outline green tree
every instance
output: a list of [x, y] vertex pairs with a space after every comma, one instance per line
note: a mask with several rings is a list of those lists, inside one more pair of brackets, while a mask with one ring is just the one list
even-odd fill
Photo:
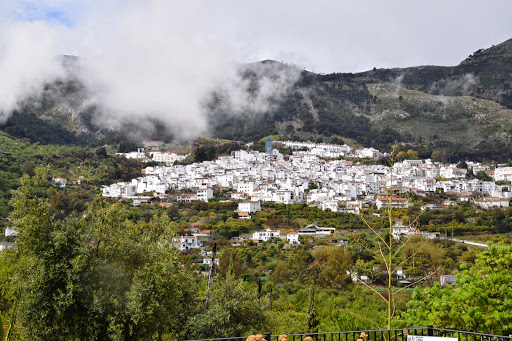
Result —
[[410, 149], [410, 150], [407, 151], [407, 158], [411, 160], [415, 160], [419, 159], [418, 152]]
[[135, 224], [127, 220], [119, 206], [91, 207], [78, 219], [70, 217], [57, 221], [51, 213], [51, 207], [48, 197], [48, 168], [36, 168], [34, 177], [23, 176], [21, 187], [13, 193], [11, 218], [18, 233], [17, 249], [7, 255], [16, 260], [14, 272], [9, 284], [16, 290], [21, 290], [18, 315], [22, 340], [59, 340], [82, 339], [113, 340], [132, 340], [151, 337], [161, 338], [165, 334], [180, 335], [195, 303], [191, 280], [180, 263], [177, 249], [170, 245], [176, 229], [166, 215], [156, 216], [148, 223]]
[[478, 173], [477, 171], [476, 178], [477, 178], [483, 181], [492, 181], [492, 178], [488, 175], [484, 172], [486, 171], [479, 171]]
[[407, 311], [402, 314], [396, 322], [397, 326], [411, 327], [431, 324], [443, 328], [447, 328], [501, 335], [512, 334], [512, 293], [509, 288], [512, 281], [512, 246], [491, 245], [488, 249], [477, 256], [476, 265], [468, 269], [462, 268], [454, 285], [456, 289], [449, 286], [441, 290], [438, 283], [433, 287], [422, 290], [416, 289], [411, 300], [407, 305]]
[[137, 144], [131, 141], [124, 141], [120, 143], [118, 150], [119, 153], [127, 153], [135, 151], [137, 151], [138, 147]]
[[228, 273], [225, 278], [217, 277], [213, 281], [208, 293], [208, 300], [206, 309], [202, 304], [198, 309], [198, 313], [190, 319], [186, 329], [186, 337], [189, 339], [216, 338], [245, 335], [263, 330], [267, 325], [267, 318], [254, 292], [244, 289], [242, 280], [238, 280], [232, 275]]
[[[416, 255], [415, 251], [408, 255], [402, 255], [403, 248], [411, 241], [411, 238], [401, 238], [397, 241], [393, 236], [393, 227], [395, 216], [392, 204], [393, 192], [392, 186], [386, 187], [386, 198], [387, 204], [385, 210], [385, 229], [377, 228], [365, 220], [365, 223], [372, 231], [376, 236], [376, 242], [378, 249], [375, 256], [376, 260], [382, 264], [385, 269], [385, 284], [387, 291], [387, 295], [385, 296], [363, 281], [359, 282], [371, 290], [387, 303], [387, 329], [390, 329], [397, 309], [396, 300], [398, 294], [406, 288], [404, 287], [396, 291], [393, 290], [393, 275], [399, 267], [406, 263], [410, 259]], [[400, 156], [400, 153], [407, 155], [403, 152], [396, 153], [397, 147], [395, 144], [391, 150], [389, 183], [393, 184], [394, 179], [393, 166], [396, 161]], [[408, 227], [413, 227], [417, 224], [419, 216], [409, 220]]]
[[314, 290], [313, 286], [310, 286], [309, 290], [308, 307], [306, 321], [307, 332], [312, 333], [317, 333], [318, 331], [319, 320], [318, 319], [316, 309], [315, 307]]
[[97, 149], [96, 149], [95, 153], [97, 154], [95, 155], [102, 156], [107, 156], [107, 152], [105, 147], [103, 147], [105, 146], [101, 147]]
[[32, 160], [28, 160], [22, 165], [21, 170], [21, 174], [29, 174], [27, 175], [32, 176], [34, 175], [34, 171], [36, 167], [36, 165]]
[[397, 153], [395, 157], [395, 161], [402, 161], [406, 159], [408, 155], [406, 152], [402, 151], [401, 151]]
[[351, 264], [352, 263], [350, 254], [342, 248], [329, 246], [317, 247], [312, 253], [315, 261], [310, 267], [310, 271], [312, 272], [311, 278], [316, 285], [324, 288], [345, 289], [351, 282], [351, 278], [346, 272]]
[[457, 166], [455, 167], [463, 169], [468, 169], [468, 165], [467, 165], [466, 161], [462, 160], [457, 164]]
[[235, 278], [236, 279], [238, 278], [241, 272], [241, 269], [242, 265], [240, 260], [238, 256], [238, 252], [236, 250], [232, 250], [230, 254], [230, 260], [227, 272], [227, 276], [231, 276]]
[[432, 161], [436, 162], [440, 162], [442, 158], [442, 155], [440, 151], [436, 150], [434, 150], [431, 155], [431, 157]]

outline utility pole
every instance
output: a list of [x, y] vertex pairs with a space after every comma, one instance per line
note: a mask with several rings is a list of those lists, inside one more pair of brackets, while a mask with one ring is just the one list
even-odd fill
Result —
[[258, 291], [257, 298], [260, 299], [261, 295], [261, 287], [262, 289], [261, 282], [261, 277], [259, 277], [258, 280]]
[[216, 243], [214, 243], [212, 251], [212, 255], [210, 269], [208, 278], [206, 295], [205, 302], [206, 306], [208, 303], [208, 297], [210, 285], [214, 274], [215, 263], [216, 253]]
[[272, 311], [272, 286], [270, 286], [270, 311]]

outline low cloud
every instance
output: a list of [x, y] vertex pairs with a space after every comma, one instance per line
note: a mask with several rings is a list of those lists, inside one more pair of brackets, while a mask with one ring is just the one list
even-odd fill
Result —
[[446, 80], [442, 80], [437, 83], [432, 84], [429, 90], [430, 94], [431, 93], [439, 94], [448, 96], [463, 95], [468, 95], [470, 89], [474, 86], [478, 84], [478, 80], [472, 73], [468, 73], [458, 77]]
[[457, 90], [458, 89], [462, 89], [463, 93], [467, 93], [469, 89], [473, 86], [477, 84], [477, 80], [475, 76], [470, 73], [468, 73], [463, 76], [457, 79], [451, 80], [446, 83], [444, 90], [447, 92], [452, 92]]
[[15, 110], [19, 109], [20, 103], [32, 97], [37, 97], [42, 93], [44, 84], [54, 81], [64, 76], [64, 72], [60, 59], [55, 53], [59, 48], [59, 43], [62, 37], [60, 26], [38, 21], [32, 22], [13, 22], [5, 26], [0, 32], [0, 123], [6, 120]]
[[397, 98], [404, 78], [404, 74], [402, 74], [398, 76], [397, 77], [392, 79], [391, 81], [395, 86], [394, 94]]
[[446, 119], [448, 115], [447, 112], [448, 107], [451, 103], [451, 102], [450, 98], [443, 96], [438, 96], [438, 99], [439, 103], [443, 110], [443, 114], [441, 118]]
[[150, 0], [144, 2], [128, 1], [112, 16], [105, 18], [85, 14], [74, 26], [48, 22], [20, 22], [9, 24], [1, 36], [0, 71], [0, 118], [4, 120], [27, 98], [40, 96], [44, 85], [66, 76], [66, 71], [59, 56], [69, 52], [80, 55], [79, 66], [75, 76], [88, 88], [87, 97], [82, 100], [82, 110], [92, 106], [96, 107], [94, 121], [97, 126], [116, 129], [129, 122], [144, 130], [151, 130], [154, 121], [162, 122], [177, 138], [190, 139], [207, 133], [207, 114], [205, 104], [213, 92], [221, 92], [229, 104], [232, 112], [262, 112], [272, 107], [272, 101], [281, 96], [297, 79], [300, 72], [294, 69], [284, 69], [282, 74], [273, 74], [270, 65], [255, 64], [250, 67], [261, 76], [256, 80], [245, 77], [230, 46], [223, 40], [211, 35], [202, 25], [203, 9], [197, 2], [183, 2], [175, 0]]
[[231, 74], [224, 83], [217, 88], [216, 92], [224, 98], [223, 109], [234, 114], [240, 113], [251, 114], [265, 112], [274, 109], [277, 103], [295, 83], [299, 78], [302, 71], [299, 68], [271, 61], [267, 61], [262, 63], [254, 63], [241, 66], [236, 72]]

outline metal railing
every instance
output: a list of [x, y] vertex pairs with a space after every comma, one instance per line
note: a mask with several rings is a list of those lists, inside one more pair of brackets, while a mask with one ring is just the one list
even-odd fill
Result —
[[427, 329], [431, 331], [431, 336], [449, 337], [458, 338], [459, 341], [507, 341], [512, 340], [512, 335], [505, 336], [501, 335], [497, 335], [481, 333], [462, 331], [457, 330], [428, 327]]
[[[313, 341], [356, 341], [361, 338], [361, 333], [368, 334], [367, 341], [407, 341], [407, 335], [449, 337], [456, 338], [460, 341], [512, 341], [512, 336], [505, 336], [488, 334], [446, 329], [436, 328], [429, 326], [425, 328], [408, 328], [396, 329], [374, 330], [344, 331], [339, 332], [315, 333], [287, 334], [287, 341], [303, 341], [307, 337], [311, 337]], [[189, 341], [245, 341], [249, 336], [237, 337], [218, 338], [195, 340], [186, 340]], [[279, 341], [279, 335], [273, 335], [269, 333], [262, 334], [266, 341]]]

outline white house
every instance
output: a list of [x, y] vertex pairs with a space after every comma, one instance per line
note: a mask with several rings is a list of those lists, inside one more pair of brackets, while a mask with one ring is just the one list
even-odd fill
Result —
[[14, 247], [15, 243], [11, 242], [1, 242], [0, 245], [0, 251], [4, 250], [5, 249]]
[[196, 196], [197, 200], [201, 201], [208, 202], [209, 199], [213, 198], [213, 190], [210, 188], [203, 188], [205, 189], [200, 189], [196, 192]]
[[457, 276], [453, 275], [441, 275], [440, 278], [440, 284], [443, 288], [449, 285], [454, 285], [455, 281], [457, 280]]
[[346, 204], [344, 211], [344, 212], [348, 213], [359, 214], [363, 206], [363, 202], [358, 200], [354, 200], [356, 201], [347, 201]]
[[366, 158], [372, 158], [379, 159], [384, 155], [377, 150], [373, 148], [363, 148], [365, 149], [357, 150], [355, 152], [357, 157]]
[[335, 228], [324, 227], [320, 227], [315, 225], [309, 225], [305, 227], [300, 229], [299, 228], [298, 234], [302, 236], [324, 236], [334, 234], [336, 230]]
[[288, 244], [300, 244], [299, 237], [299, 236], [298, 232], [291, 232], [287, 233], [287, 240]]
[[134, 196], [136, 192], [137, 186], [132, 184], [129, 184], [122, 182], [121, 183], [113, 184], [109, 186], [106, 186], [102, 188], [102, 195], [106, 197], [125, 197]]
[[396, 271], [395, 276], [394, 276], [396, 280], [404, 280], [406, 277], [404, 273], [403, 274], [403, 269], [401, 268], [397, 268]]
[[247, 195], [252, 195], [253, 191], [256, 189], [257, 185], [253, 182], [249, 182], [245, 183], [238, 183], [237, 188], [237, 192], [243, 192], [249, 194]]
[[204, 243], [199, 239], [195, 236], [181, 236], [179, 237], [171, 239], [174, 246], [179, 248], [180, 251], [185, 251], [189, 249], [198, 248], [204, 247]]
[[329, 209], [332, 212], [338, 212], [339, 210], [339, 201], [335, 200], [326, 200], [320, 203], [319, 203], [317, 207], [325, 211], [325, 210]]
[[400, 240], [401, 236], [403, 235], [410, 236], [415, 234], [419, 234], [420, 232], [419, 230], [409, 226], [404, 226], [400, 224], [401, 225], [397, 225], [393, 226], [392, 231], [392, 235], [395, 240]]
[[407, 198], [393, 197], [389, 198], [384, 196], [379, 196], [376, 201], [376, 205], [378, 209], [382, 208], [383, 207], [388, 207], [390, 203], [392, 208], [407, 208], [409, 207], [409, 203]]
[[235, 200], [246, 200], [248, 198], [248, 194], [243, 192], [234, 192], [230, 194], [231, 200], [237, 201]]
[[13, 237], [17, 236], [18, 232], [15, 230], [9, 227], [6, 227], [5, 231], [4, 233], [5, 237]]
[[57, 184], [60, 188], [65, 188], [67, 183], [67, 180], [62, 178], [58, 178], [54, 177], [55, 178], [52, 178], [53, 183]]
[[124, 156], [125, 158], [130, 159], [145, 159], [146, 157], [146, 156], [143, 151], [143, 148], [138, 148], [138, 150], [136, 152], [134, 151], [126, 153], [116, 153], [116, 155]]
[[274, 231], [270, 229], [268, 229], [264, 231], [258, 231], [253, 233], [253, 240], [261, 242], [269, 241], [274, 239], [276, 238], [280, 238], [280, 231]]
[[290, 190], [278, 190], [274, 192], [273, 198], [272, 202], [287, 204], [291, 204], [295, 202], [294, 197], [294, 192]]
[[490, 166], [484, 165], [475, 165], [474, 167], [473, 165], [472, 171], [474, 175], [477, 175], [477, 173], [482, 171], [484, 172], [490, 170]]
[[455, 166], [451, 165], [448, 167], [441, 167], [440, 170], [440, 176], [445, 178], [448, 179], [463, 179], [466, 177], [467, 169], [463, 168], [458, 168]]
[[179, 194], [175, 196], [174, 197], [176, 201], [181, 202], [190, 202], [197, 201], [197, 197], [196, 194], [190, 193], [186, 193], [188, 194]]
[[181, 161], [185, 159], [187, 155], [180, 155], [175, 153], [163, 152], [156, 151], [151, 153], [150, 153], [153, 161], [166, 163], [167, 165], [171, 165], [176, 161]]
[[509, 207], [509, 200], [506, 198], [489, 197], [485, 197], [481, 199], [476, 199], [475, 198], [474, 203], [482, 208], [487, 209], [489, 209], [495, 207], [501, 208], [502, 207]]
[[240, 236], [238, 237], [232, 237], [231, 240], [231, 246], [238, 246], [245, 245], [247, 243], [248, 237], [244, 236]]
[[215, 179], [217, 184], [221, 187], [231, 188], [233, 185], [234, 179], [234, 175], [231, 173], [227, 174], [223, 174], [217, 175]]
[[512, 179], [512, 167], [499, 167], [494, 169], [494, 180], [497, 181], [501, 181], [506, 180], [511, 181]]
[[[212, 263], [212, 259], [207, 257], [207, 258], [202, 259], [202, 263], [210, 267], [211, 267]], [[220, 263], [220, 260], [217, 258], [215, 258], [213, 262], [213, 264], [217, 265], [218, 267]]]
[[239, 218], [251, 218], [250, 214], [256, 212], [261, 211], [261, 206], [259, 202], [255, 202], [251, 201], [252, 202], [239, 202], [238, 205], [238, 210], [237, 210]]

